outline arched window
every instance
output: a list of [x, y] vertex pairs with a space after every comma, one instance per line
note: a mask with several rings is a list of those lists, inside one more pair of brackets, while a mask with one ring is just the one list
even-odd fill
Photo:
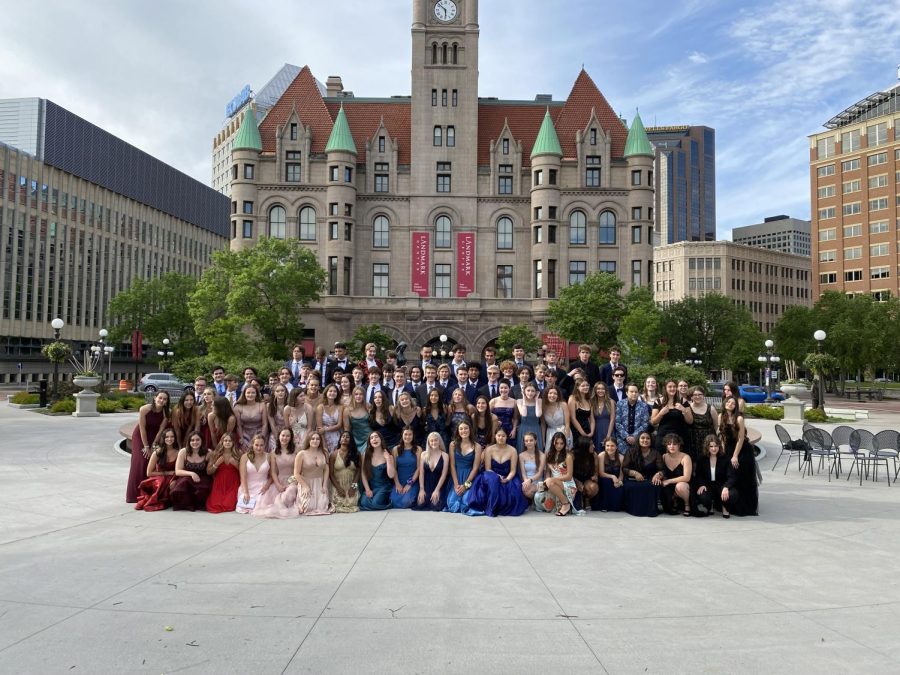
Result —
[[442, 126], [434, 126], [433, 131], [433, 145], [436, 147], [442, 145]]
[[446, 134], [447, 134], [446, 143], [447, 147], [455, 147], [455, 126], [448, 126]]
[[604, 245], [616, 245], [616, 217], [614, 213], [610, 211], [605, 211], [601, 213], [599, 221], [599, 244]]
[[269, 236], [273, 238], [284, 239], [285, 237], [286, 211], [282, 206], [274, 206], [269, 211]]
[[573, 211], [570, 216], [569, 223], [570, 244], [575, 245], [585, 245], [587, 242], [587, 238], [586, 215], [581, 211]]
[[432, 46], [432, 53], [431, 60], [432, 64], [437, 64], [438, 62], [438, 47], [437, 43], [433, 43]]
[[454, 43], [452, 47], [452, 64], [456, 65], [457, 63], [458, 65], [458, 44]]
[[316, 238], [316, 217], [315, 210], [310, 206], [305, 206], [300, 209], [299, 216], [299, 240], [314, 241]]
[[448, 61], [448, 46], [445, 42], [442, 46], [442, 63], [447, 65]]
[[451, 222], [450, 218], [444, 215], [440, 215], [435, 222], [435, 248], [451, 248]]
[[373, 226], [373, 247], [378, 248], [388, 248], [390, 244], [389, 221], [387, 217], [383, 215], [379, 215], [374, 219]]
[[497, 248], [501, 250], [509, 250], [513, 248], [513, 222], [508, 216], [503, 216], [497, 220]]

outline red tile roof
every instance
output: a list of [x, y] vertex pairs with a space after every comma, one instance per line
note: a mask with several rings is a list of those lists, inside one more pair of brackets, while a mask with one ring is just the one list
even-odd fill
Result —
[[564, 107], [554, 121], [565, 158], [575, 158], [575, 132], [586, 127], [593, 109], [602, 128], [611, 135], [611, 158], [622, 158], [627, 138], [627, 129], [585, 70], [582, 69], [575, 82]]
[[[411, 164], [411, 108], [409, 100], [400, 100], [395, 102], [377, 101], [361, 99], [347, 99], [341, 102], [329, 101], [325, 104], [332, 117], [336, 117], [342, 103], [358, 153], [358, 162], [364, 162], [366, 157], [365, 141], [374, 137], [383, 118], [385, 126], [390, 137], [397, 140], [399, 144], [397, 160], [399, 164]], [[317, 147], [314, 141], [313, 148]]]
[[[536, 139], [548, 105], [537, 105], [526, 103], [484, 103], [479, 104], [478, 121], [479, 128], [478, 151], [478, 164], [482, 166], [490, 164], [490, 143], [499, 139], [503, 131], [504, 123], [508, 123], [514, 141], [522, 141], [522, 166], [530, 166], [531, 150]], [[550, 115], [555, 120], [562, 108], [562, 103], [550, 103]]]
[[263, 144], [263, 152], [273, 153], [276, 148], [276, 127], [285, 125], [295, 107], [302, 123], [310, 127], [312, 134], [312, 152], [323, 152], [333, 125], [333, 119], [325, 105], [314, 78], [308, 66], [304, 66], [277, 102], [268, 112], [259, 126]]

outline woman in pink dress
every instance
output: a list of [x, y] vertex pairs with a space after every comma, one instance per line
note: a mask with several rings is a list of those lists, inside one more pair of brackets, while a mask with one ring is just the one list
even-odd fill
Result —
[[240, 439], [241, 448], [249, 451], [253, 437], [260, 433], [266, 440], [268, 435], [268, 417], [266, 413], [266, 406], [263, 401], [258, 387], [254, 385], [247, 385], [233, 408], [234, 414], [237, 419], [237, 428]]
[[267, 442], [264, 436], [257, 434], [251, 441], [250, 449], [242, 455], [240, 463], [240, 484], [235, 512], [246, 514], [251, 513], [255, 507], [258, 499], [268, 490], [271, 481], [269, 455], [265, 452]]
[[300, 515], [325, 515], [333, 513], [333, 509], [330, 503], [328, 486], [329, 478], [329, 469], [328, 456], [324, 447], [322, 434], [317, 431], [308, 434], [306, 447], [299, 452], [295, 460], [293, 478], [298, 487], [298, 506]]
[[296, 483], [292, 481], [295, 459], [294, 441], [293, 434], [290, 428], [281, 429], [278, 440], [278, 445], [270, 455], [270, 478], [272, 483], [267, 491], [260, 497], [252, 513], [254, 517], [286, 519], [299, 517], [297, 502], [298, 491]]
[[141, 483], [147, 476], [147, 468], [153, 445], [156, 441], [161, 431], [168, 427], [170, 415], [169, 410], [169, 396], [167, 392], [161, 391], [155, 395], [153, 402], [143, 405], [140, 409], [138, 422], [132, 434], [131, 449], [131, 462], [126, 491], [126, 503], [136, 503], [139, 495], [139, 487]]
[[207, 512], [212, 513], [220, 513], [231, 512], [235, 510], [238, 492], [240, 485], [240, 475], [239, 466], [241, 457], [232, 434], [225, 434], [209, 458], [207, 465], [207, 472], [213, 476], [212, 490], [207, 501]]
[[171, 484], [175, 476], [175, 470], [179, 449], [176, 443], [176, 436], [173, 428], [167, 428], [162, 434], [162, 444], [155, 444], [149, 461], [146, 479], [140, 483], [138, 500], [135, 506], [136, 510], [155, 511], [162, 510], [171, 506], [170, 491]]
[[275, 451], [278, 446], [278, 440], [280, 432], [286, 427], [285, 410], [288, 404], [288, 394], [287, 389], [283, 384], [279, 383], [274, 386], [272, 390], [272, 394], [266, 405], [266, 409], [268, 418], [269, 440], [268, 447], [270, 452]]

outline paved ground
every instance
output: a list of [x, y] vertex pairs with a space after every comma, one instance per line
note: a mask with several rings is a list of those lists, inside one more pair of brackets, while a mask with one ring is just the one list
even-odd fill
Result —
[[[395, 512], [342, 515], [285, 522], [261, 522], [248, 516], [135, 511], [122, 501], [129, 460], [112, 449], [123, 414], [87, 419], [42, 416], [0, 405], [0, 479], [4, 507], [0, 512], [0, 673], [245, 672], [496, 672], [900, 672], [900, 592], [896, 563], [900, 546], [900, 487], [800, 477], [796, 469], [769, 471], [776, 453], [771, 423], [757, 422], [770, 456], [762, 460], [761, 517], [744, 519], [635, 518], [611, 513], [561, 519], [531, 512], [520, 518], [476, 519], [456, 515]], [[900, 415], [876, 415], [864, 425], [875, 431], [899, 423]]]

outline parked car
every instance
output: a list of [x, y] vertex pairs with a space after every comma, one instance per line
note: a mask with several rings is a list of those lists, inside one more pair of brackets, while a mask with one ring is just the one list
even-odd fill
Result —
[[708, 381], [706, 385], [707, 392], [708, 396], [721, 398], [723, 396], [724, 388], [724, 382], [710, 382]]
[[[767, 391], [765, 387], [754, 385], [740, 385], [738, 388], [741, 397], [748, 403], [762, 403], [766, 401], [767, 395]], [[781, 392], [773, 391], [772, 395], [772, 399], [776, 401], [783, 401], [785, 398]]]
[[193, 387], [193, 385], [184, 382], [173, 375], [168, 373], [148, 373], [141, 378], [138, 385], [138, 391], [152, 393], [161, 390], [172, 392], [183, 392]]
[[879, 383], [888, 383], [894, 381], [890, 378], [886, 377], [882, 377], [878, 378], [875, 378], [874, 382]]

